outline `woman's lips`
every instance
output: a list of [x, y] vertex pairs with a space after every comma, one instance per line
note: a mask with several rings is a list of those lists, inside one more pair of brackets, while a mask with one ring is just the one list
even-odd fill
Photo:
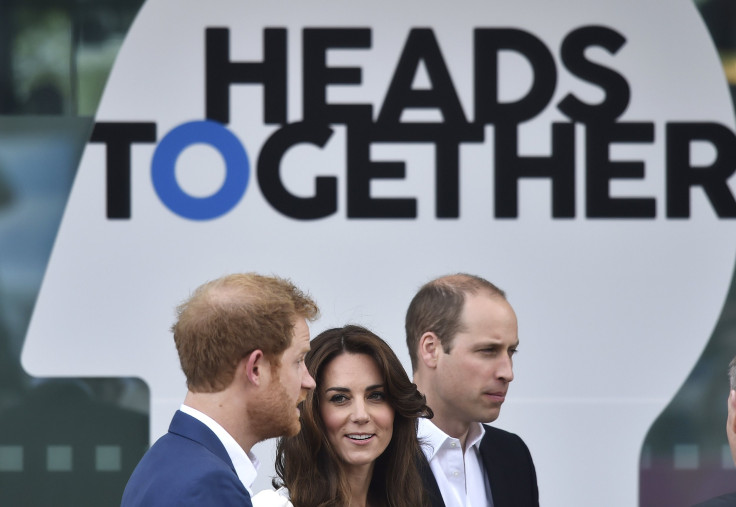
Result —
[[361, 433], [352, 433], [345, 436], [353, 443], [359, 445], [364, 445], [372, 441], [375, 434]]

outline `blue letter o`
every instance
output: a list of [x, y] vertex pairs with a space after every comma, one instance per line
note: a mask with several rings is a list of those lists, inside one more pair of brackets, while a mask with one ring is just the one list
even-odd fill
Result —
[[[245, 192], [249, 181], [250, 169], [247, 153], [237, 137], [220, 123], [208, 120], [188, 122], [178, 126], [165, 135], [156, 148], [152, 161], [151, 174], [154, 188], [160, 200], [173, 212], [185, 218], [196, 220], [207, 220], [216, 218], [230, 211], [239, 201]], [[175, 173], [177, 157], [188, 147], [198, 143], [208, 144], [218, 150], [224, 158], [226, 172], [225, 181], [217, 192], [207, 197], [194, 197], [184, 192], [177, 182]]]

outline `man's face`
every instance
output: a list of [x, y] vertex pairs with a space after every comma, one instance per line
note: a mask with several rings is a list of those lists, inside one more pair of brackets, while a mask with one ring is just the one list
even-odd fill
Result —
[[439, 352], [431, 407], [435, 413], [437, 425], [450, 434], [465, 431], [470, 422], [491, 422], [497, 418], [508, 389], [509, 383], [513, 380], [512, 357], [518, 345], [517, 321], [513, 309], [502, 297], [480, 293], [476, 295], [467, 294], [461, 317], [461, 328], [453, 340], [450, 353]]
[[730, 448], [733, 461], [736, 463], [736, 391], [732, 390], [731, 389], [727, 403], [728, 412], [727, 419], [726, 432]]
[[250, 417], [257, 419], [262, 439], [284, 436], [292, 436], [297, 434], [301, 428], [299, 417], [300, 413], [297, 405], [305, 399], [307, 392], [315, 387], [315, 380], [309, 375], [304, 361], [304, 357], [310, 349], [310, 337], [308, 327], [304, 318], [299, 318], [295, 321], [294, 332], [291, 344], [283, 353], [280, 360], [278, 369], [272, 369], [274, 373], [267, 388], [259, 403], [255, 404]]

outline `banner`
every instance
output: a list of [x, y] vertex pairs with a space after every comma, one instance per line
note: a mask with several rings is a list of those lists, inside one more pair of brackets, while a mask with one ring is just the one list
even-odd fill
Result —
[[[365, 325], [390, 342], [409, 370], [402, 326], [406, 307], [419, 286], [436, 276], [457, 272], [477, 273], [504, 288], [519, 318], [520, 350], [508, 399], [496, 424], [520, 435], [530, 447], [538, 472], [542, 506], [636, 504], [640, 446], [649, 427], [690, 371], [717, 321], [732, 275], [736, 242], [736, 137], [731, 102], [717, 54], [691, 0], [496, 2], [274, 0], [269, 2], [148, 0], [130, 30], [109, 79], [69, 201], [24, 346], [21, 362], [36, 376], [140, 376], [151, 388], [151, 439], [163, 434], [186, 389], [170, 331], [176, 305], [201, 283], [231, 272], [253, 271], [287, 277], [312, 294], [323, 310], [311, 333], [350, 322]], [[273, 466], [272, 445], [257, 448], [263, 464], [255, 490], [269, 487]]]

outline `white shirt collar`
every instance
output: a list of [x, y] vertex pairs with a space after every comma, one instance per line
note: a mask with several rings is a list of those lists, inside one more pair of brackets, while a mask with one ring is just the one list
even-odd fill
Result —
[[[451, 437], [439, 428], [429, 419], [420, 418], [418, 422], [418, 436], [422, 444], [422, 448], [428, 461], [431, 461], [438, 450], [444, 445], [450, 445], [454, 442], [459, 442], [459, 439]], [[466, 441], [466, 450], [474, 446], [479, 451], [480, 443], [485, 433], [485, 429], [481, 423], [475, 422], [470, 424]]]
[[256, 478], [257, 472], [260, 465], [258, 458], [251, 452], [246, 453], [233, 437], [218, 423], [213, 419], [202, 412], [186, 405], [182, 404], [180, 410], [198, 420], [207, 426], [217, 437], [223, 445], [232, 463], [239, 478], [250, 495], [252, 495], [252, 485]]
[[465, 452], [463, 452], [460, 440], [449, 436], [430, 421], [419, 419], [418, 434], [423, 443], [422, 447], [436, 481], [445, 505], [456, 507], [486, 507], [493, 506], [493, 499], [489, 479], [485, 472], [480, 453], [480, 443], [486, 431], [481, 423], [473, 423], [469, 426], [466, 442]]

